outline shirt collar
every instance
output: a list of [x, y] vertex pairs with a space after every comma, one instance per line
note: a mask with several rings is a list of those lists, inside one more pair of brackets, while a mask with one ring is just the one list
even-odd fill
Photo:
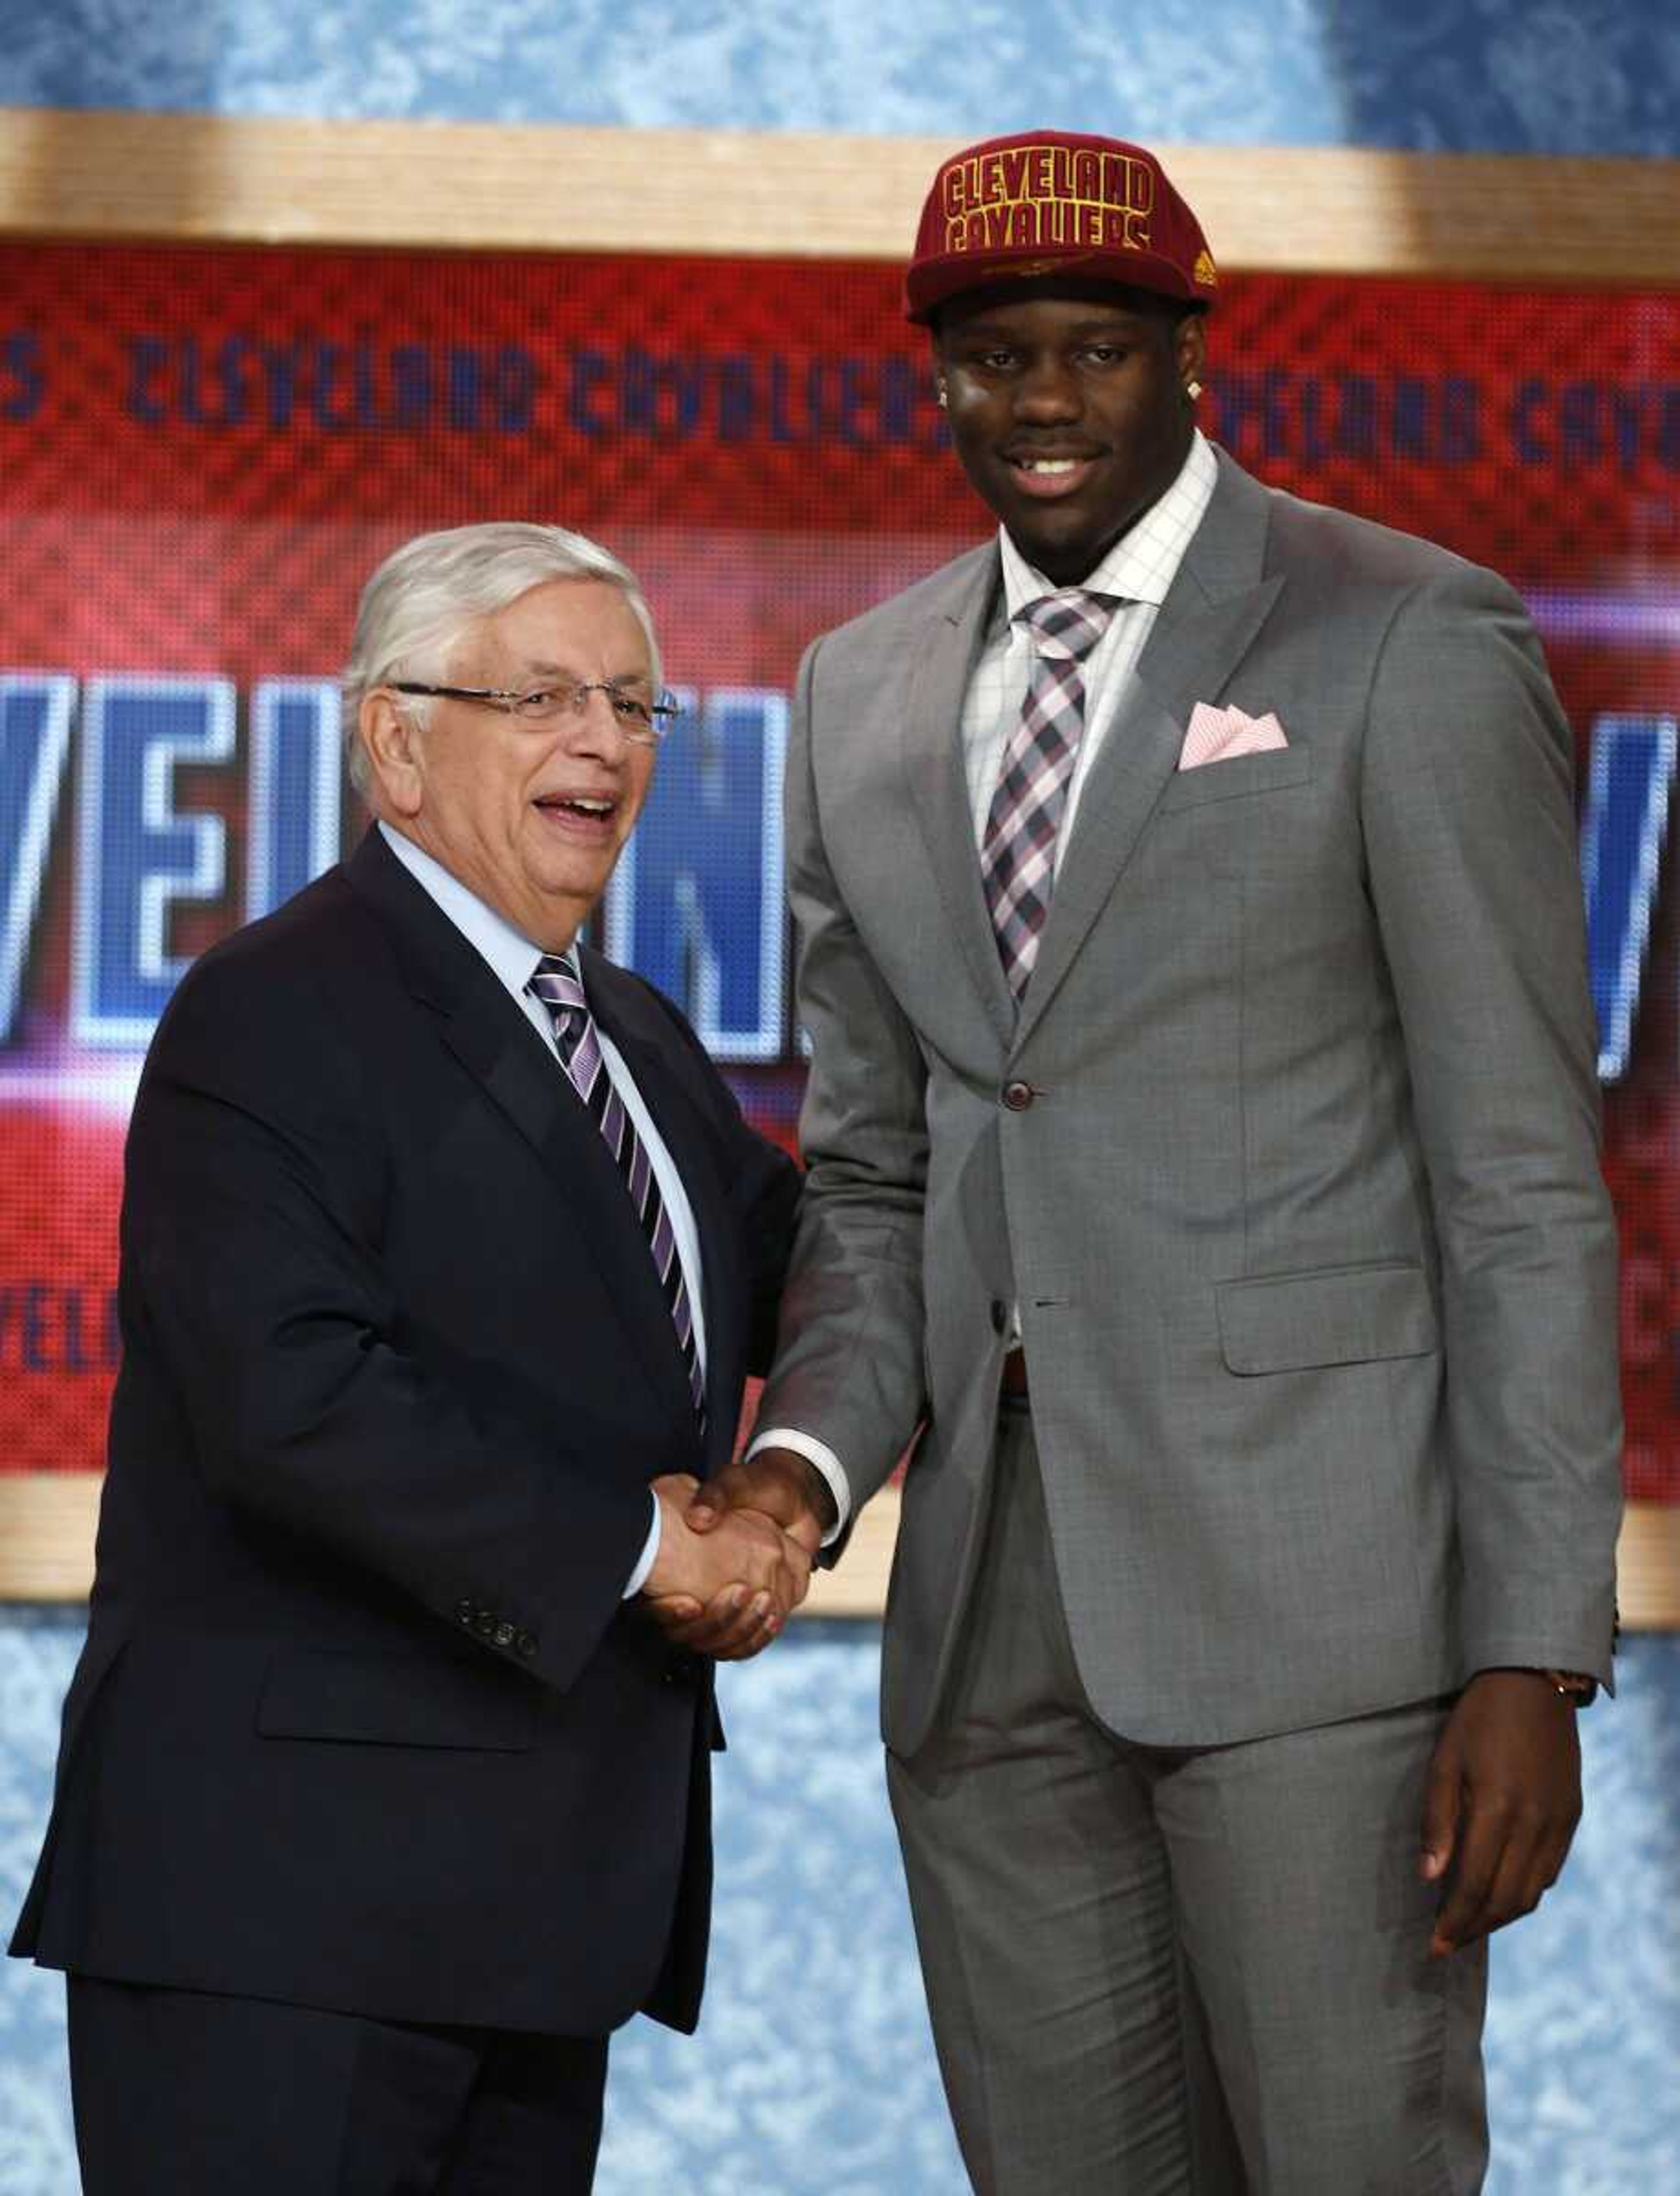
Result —
[[[1197, 429], [1181, 470], [1166, 492], [1108, 552], [1080, 586], [1086, 592], [1157, 606], [1163, 603], [1188, 546], [1207, 510], [1217, 482], [1218, 465], [1210, 446]], [[999, 530], [1007, 619], [1013, 620], [1026, 605], [1058, 590], [1054, 584], [1028, 563], [1001, 526]]]
[[[489, 965], [506, 989], [517, 998], [523, 995], [544, 953], [475, 893], [439, 861], [382, 818], [378, 828], [393, 853]], [[562, 956], [582, 981], [574, 944]]]

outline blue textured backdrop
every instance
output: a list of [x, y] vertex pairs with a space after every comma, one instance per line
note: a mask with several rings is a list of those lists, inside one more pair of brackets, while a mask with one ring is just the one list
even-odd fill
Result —
[[[262, 1], [6, 0], [0, 6], [0, 103], [335, 117], [379, 116], [985, 136], [1047, 120], [1150, 140], [1671, 155], [1680, 74], [1680, 0], [1162, 0], [1149, 13], [987, 0], [814, 0], [795, 11], [773, 0], [322, 0], [305, 11]], [[700, 2038], [688, 2043], [639, 2024], [617, 2045], [601, 2196], [756, 2188], [833, 2196], [958, 2196], [964, 2186], [941, 2106], [873, 1734], [878, 1636], [872, 1627], [808, 1627], [727, 1683], [733, 1742], [718, 1794], [721, 1878], [714, 1985]], [[1680, 1838], [1670, 1803], [1680, 1783], [1680, 1639], [1629, 1642], [1620, 1702], [1585, 1719], [1590, 1812], [1567, 1878], [1538, 1916], [1507, 1934], [1497, 1949], [1489, 2066], [1498, 2157], [1489, 2196], [1660, 2196], [1680, 2187]], [[40, 1835], [61, 1696], [82, 1628], [71, 1615], [15, 1610], [0, 1617], [0, 1912], [14, 1909]], [[57, 1980], [12, 1963], [0, 1974], [0, 2196], [73, 2196]]]
[[[638, 2021], [617, 2043], [599, 2196], [737, 2196], [744, 2187], [804, 2196], [961, 2196], [967, 2187], [945, 2124], [874, 1733], [878, 1628], [808, 1623], [757, 1661], [722, 1674], [731, 1749], [718, 1765], [719, 1899], [711, 1989], [698, 2037], [687, 2040]], [[1680, 1638], [1643, 1637], [1625, 1646], [1619, 1698], [1583, 1719], [1589, 1809], [1565, 1878], [1538, 1913], [1497, 1940], [1488, 2057], [1496, 2164], [1487, 2196], [1665, 2196], [1680, 2187], [1680, 1847], [1671, 1805], [1680, 1787]], [[0, 1644], [0, 1910], [14, 1910], [32, 1864], [50, 1780], [58, 1701], [81, 1640], [81, 1621], [64, 1613], [16, 1611]], [[0, 2196], [73, 2196], [77, 2187], [65, 2091], [59, 1979], [12, 1962], [0, 1971]]]
[[679, 10], [659, 0], [490, 0], [414, 7], [398, 0], [322, 0], [304, 9], [261, 0], [211, 0], [188, 9], [171, 0], [8, 0], [0, 12], [0, 103], [339, 117], [440, 117], [547, 122], [988, 136], [1047, 121], [1158, 141], [1364, 144], [1404, 147], [1669, 155], [1675, 150], [1674, 90], [1680, 78], [1680, 9], [1667, 0], [1160, 0], [1150, 9], [1093, 9], [1069, 0], [926, 0], [912, 9], [895, 0], [698, 0]]

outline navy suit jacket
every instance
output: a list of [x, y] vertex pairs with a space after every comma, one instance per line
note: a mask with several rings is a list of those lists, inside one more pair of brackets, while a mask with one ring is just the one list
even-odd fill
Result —
[[202, 957], [181, 985], [151, 1049], [129, 1134], [120, 1286], [125, 1357], [113, 1406], [90, 1637], [67, 1702], [54, 1819], [13, 1948], [49, 1965], [113, 1979], [252, 1995], [387, 2018], [600, 2034], [640, 2008], [686, 2027], [698, 2013], [710, 1893], [709, 1754], [715, 1729], [709, 1667], [675, 1653], [622, 1593], [647, 1533], [653, 1477], [721, 1468], [732, 1444], [744, 1375], [768, 1355], [798, 1186], [792, 1162], [750, 1131], [685, 1020], [646, 983], [585, 951], [584, 973], [599, 1022], [621, 1049], [683, 1176], [703, 1247], [710, 1413], [703, 1441], [648, 1250], [608, 1151], [515, 1002], [374, 832], [349, 862]]

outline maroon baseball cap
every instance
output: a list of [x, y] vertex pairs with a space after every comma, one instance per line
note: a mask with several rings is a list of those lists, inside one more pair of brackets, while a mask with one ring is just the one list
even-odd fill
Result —
[[1121, 141], [1046, 130], [988, 141], [956, 153], [941, 165], [924, 205], [906, 284], [906, 310], [912, 321], [928, 321], [940, 304], [964, 290], [1057, 273], [1150, 290], [1194, 304], [1208, 305], [1217, 292], [1218, 274], [1199, 222], [1150, 151]]

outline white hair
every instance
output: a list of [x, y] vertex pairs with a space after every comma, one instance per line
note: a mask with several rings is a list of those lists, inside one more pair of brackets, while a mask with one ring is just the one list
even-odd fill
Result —
[[[417, 536], [394, 552], [370, 577], [362, 594], [350, 658], [341, 675], [342, 724], [350, 777], [359, 793], [368, 792], [371, 769], [358, 732], [361, 703], [372, 691], [402, 679], [442, 684], [453, 651], [472, 623], [493, 615], [536, 587], [558, 580], [594, 580], [618, 587], [646, 637], [654, 685], [662, 684], [659, 653], [651, 614], [634, 575], [625, 564], [585, 536], [558, 526], [524, 522], [497, 522], [459, 527]], [[422, 724], [430, 704], [420, 697], [403, 697], [403, 703]]]

